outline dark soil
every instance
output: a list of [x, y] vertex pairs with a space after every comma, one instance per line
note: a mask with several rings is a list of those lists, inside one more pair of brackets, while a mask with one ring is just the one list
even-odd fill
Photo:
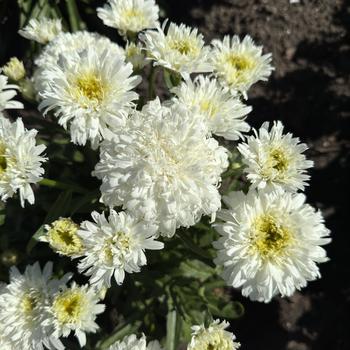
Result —
[[250, 35], [260, 44], [264, 46], [266, 52], [272, 52], [275, 71], [267, 84], [262, 83], [253, 88], [248, 101], [254, 107], [249, 119], [250, 123], [258, 128], [264, 120], [281, 119], [286, 127], [310, 146], [309, 156], [315, 163], [311, 182], [307, 192], [309, 202], [323, 211], [327, 226], [332, 230], [333, 241], [327, 248], [331, 261], [321, 266], [322, 279], [312, 283], [305, 289], [288, 299], [277, 299], [268, 305], [249, 302], [235, 294], [247, 308], [244, 318], [232, 323], [233, 329], [242, 344], [242, 349], [251, 350], [350, 350], [350, 278], [348, 258], [350, 254], [350, 232], [346, 223], [349, 173], [350, 61], [350, 3], [345, 0], [301, 0], [293, 5], [287, 0], [222, 0], [218, 1], [204, 0], [191, 1], [181, 0], [168, 2], [169, 14], [175, 13], [178, 21], [197, 26], [208, 40], [228, 34]]

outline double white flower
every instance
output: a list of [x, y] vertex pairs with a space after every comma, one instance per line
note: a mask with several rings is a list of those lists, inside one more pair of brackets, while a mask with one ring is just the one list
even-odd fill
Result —
[[219, 85], [217, 81], [213, 79], [199, 75], [194, 81], [188, 80], [177, 87], [173, 88], [172, 92], [176, 95], [175, 103], [179, 103], [191, 109], [194, 115], [198, 115], [207, 126], [209, 132], [225, 138], [229, 140], [236, 140], [242, 137], [242, 133], [250, 130], [250, 126], [245, 122], [245, 118], [251, 110], [251, 107], [244, 105], [238, 95], [232, 95], [231, 92]]
[[19, 34], [27, 39], [35, 41], [42, 44], [46, 44], [52, 40], [58, 35], [62, 32], [62, 25], [60, 19], [50, 19], [43, 17], [44, 18], [36, 19], [32, 18], [29, 22], [28, 25], [21, 30], [19, 30]]
[[132, 334], [133, 335], [125, 336], [123, 340], [119, 341], [118, 341], [111, 346], [110, 346], [108, 350], [162, 350], [162, 349], [158, 341], [154, 341], [150, 342], [147, 346], [146, 338], [143, 334], [141, 338], [137, 338], [136, 335]]
[[101, 200], [107, 205], [112, 207], [121, 205], [136, 216], [156, 223], [159, 227], [160, 233], [166, 236], [173, 236], [177, 228], [181, 226], [188, 227], [199, 221], [202, 215], [212, 215], [221, 207], [221, 199], [218, 189], [222, 173], [228, 165], [226, 148], [220, 146], [216, 140], [207, 136], [207, 128], [201, 121], [193, 117], [193, 113], [186, 108], [178, 106], [163, 107], [157, 99], [144, 106], [142, 112], [135, 111], [129, 118], [126, 127], [116, 131], [115, 136], [109, 141], [102, 142], [99, 162], [92, 173], [102, 181], [101, 191], [102, 195]]
[[165, 34], [165, 29], [167, 25], [166, 20], [161, 27], [159, 25], [156, 30], [148, 30], [140, 35], [140, 39], [144, 42], [147, 52], [147, 57], [154, 61], [154, 65], [162, 66], [181, 75], [187, 79], [191, 73], [211, 72], [212, 68], [208, 61], [209, 59], [209, 47], [204, 45], [203, 35], [198, 33], [198, 29], [185, 26], [184, 24], [178, 25], [174, 23], [170, 23]]
[[45, 149], [45, 145], [36, 145], [36, 140], [37, 130], [34, 129], [30, 130], [25, 129], [24, 125], [21, 118], [12, 123], [7, 119], [0, 115], [0, 197], [3, 202], [9, 198], [13, 197], [16, 192], [19, 192], [22, 208], [26, 200], [33, 205], [35, 198], [31, 185], [40, 181], [44, 172], [41, 164], [47, 160], [42, 155]]
[[253, 300], [269, 302], [274, 295], [290, 296], [297, 290], [306, 286], [308, 282], [321, 276], [317, 264], [327, 261], [326, 251], [320, 246], [330, 243], [329, 231], [324, 225], [323, 215], [305, 202], [305, 195], [288, 193], [282, 191], [266, 192], [252, 190], [246, 195], [241, 192], [233, 192], [223, 198], [228, 209], [220, 211], [217, 216], [224, 222], [215, 225], [216, 230], [220, 233], [221, 237], [213, 246], [219, 251], [215, 263], [223, 268], [222, 276], [229, 285], [236, 288], [242, 288], [242, 294]]
[[203, 325], [196, 325], [192, 327], [193, 331], [191, 341], [188, 346], [186, 350], [208, 350], [206, 349], [215, 350], [235, 350], [240, 347], [240, 343], [235, 342], [236, 336], [232, 333], [225, 330], [229, 327], [229, 323], [225, 321], [221, 322], [218, 320], [214, 320], [207, 328]]
[[266, 81], [273, 69], [270, 63], [271, 61], [271, 54], [262, 55], [262, 47], [255, 45], [251, 37], [247, 35], [241, 42], [236, 34], [232, 37], [226, 35], [222, 41], [217, 39], [213, 40], [212, 43], [213, 48], [210, 57], [210, 61], [213, 66], [214, 72], [223, 85], [228, 87], [231, 91], [240, 91], [245, 97], [249, 88], [255, 83], [260, 80]]
[[57, 66], [49, 67], [41, 74], [47, 78], [47, 83], [40, 95], [42, 99], [39, 108], [47, 112], [53, 109], [58, 118], [59, 124], [70, 131], [72, 142], [81, 145], [85, 145], [87, 141], [91, 141], [93, 147], [97, 147], [102, 138], [106, 137], [112, 127], [120, 127], [124, 122], [127, 111], [138, 97], [136, 92], [131, 91], [142, 79], [138, 76], [131, 76], [133, 70], [131, 64], [127, 64], [119, 57], [115, 57], [110, 51], [96, 52], [94, 47], [81, 52], [75, 52], [69, 55], [61, 56]]
[[105, 25], [112, 27], [117, 28], [121, 35], [125, 35], [128, 33], [137, 33], [148, 28], [153, 28], [158, 25], [159, 9], [154, 0], [109, 0], [105, 6], [97, 9], [98, 17], [102, 19]]
[[118, 284], [122, 284], [125, 277], [125, 272], [132, 273], [139, 272], [141, 266], [146, 265], [147, 261], [145, 253], [145, 249], [158, 250], [163, 248], [164, 244], [154, 239], [158, 229], [156, 225], [147, 223], [142, 220], [138, 220], [130, 215], [123, 212], [118, 213], [113, 210], [111, 210], [107, 220], [104, 213], [100, 214], [96, 212], [92, 213], [93, 222], [85, 221], [81, 224], [81, 228], [77, 233], [81, 240], [84, 246], [84, 252], [80, 255], [83, 257], [79, 263], [78, 268], [80, 272], [84, 272], [90, 276], [90, 283], [98, 287], [98, 289], [105, 287], [110, 287], [113, 275]]
[[291, 133], [283, 134], [284, 127], [280, 121], [274, 122], [270, 130], [269, 129], [270, 124], [266, 121], [257, 132], [254, 129], [254, 135], [247, 137], [247, 142], [239, 144], [238, 149], [242, 156], [243, 163], [247, 166], [244, 170], [253, 188], [264, 189], [279, 189], [291, 191], [303, 190], [310, 176], [305, 171], [313, 166], [313, 161], [307, 160], [303, 152], [307, 149], [307, 145], [299, 142], [299, 138], [294, 138]]

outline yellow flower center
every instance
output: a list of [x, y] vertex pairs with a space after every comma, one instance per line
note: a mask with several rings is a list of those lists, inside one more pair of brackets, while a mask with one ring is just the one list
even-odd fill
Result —
[[140, 18], [142, 19], [144, 17], [143, 12], [136, 8], [128, 8], [124, 13], [124, 18]]
[[30, 316], [36, 305], [36, 299], [32, 296], [28, 295], [25, 295], [22, 300], [21, 302], [21, 306], [25, 315], [28, 316]]
[[80, 253], [83, 249], [83, 245], [81, 240], [77, 233], [79, 226], [75, 223], [69, 218], [64, 218], [57, 220], [51, 224], [51, 227], [48, 232], [49, 240], [50, 245], [57, 251], [65, 255], [69, 256]]
[[280, 256], [291, 243], [293, 239], [292, 235], [289, 229], [279, 224], [274, 216], [267, 214], [261, 216], [256, 219], [253, 225], [254, 236], [252, 237], [253, 245], [254, 250], [258, 251], [260, 255], [263, 259], [272, 259], [278, 256]]
[[87, 102], [86, 104], [86, 99], [90, 101], [89, 106], [93, 105], [97, 105], [101, 103], [104, 98], [106, 90], [106, 86], [103, 81], [101, 77], [100, 77], [94, 72], [87, 72], [77, 77], [73, 83], [74, 87], [72, 90], [72, 96], [78, 100], [82, 103], [82, 107], [88, 107]]
[[286, 155], [282, 150], [277, 148], [272, 150], [269, 155], [269, 159], [272, 167], [278, 171], [279, 172], [284, 172], [288, 169], [289, 163], [289, 161]]
[[217, 106], [212, 103], [213, 102], [208, 100], [204, 100], [200, 102], [200, 107], [199, 105], [201, 112], [208, 114], [212, 119], [215, 116], [218, 110]]
[[57, 319], [62, 324], [75, 323], [79, 322], [84, 311], [85, 303], [85, 299], [84, 295], [81, 291], [77, 290], [67, 290], [61, 294], [56, 297], [53, 303], [53, 309]]
[[188, 55], [195, 52], [196, 51], [194, 47], [190, 41], [185, 39], [181, 40], [175, 40], [171, 41], [170, 46], [170, 48], [175, 50], [177, 51], [183, 55]]
[[131, 241], [130, 236], [129, 236], [125, 233], [120, 231], [116, 233], [113, 239], [113, 240], [121, 249], [126, 250], [126, 251], [130, 249], [131, 245]]
[[249, 80], [250, 76], [249, 72], [255, 68], [256, 64], [255, 60], [251, 57], [247, 55], [240, 54], [234, 53], [236, 52], [231, 52], [223, 57], [222, 65], [227, 68], [225, 68], [223, 74], [228, 83], [232, 85], [239, 84], [244, 84]]

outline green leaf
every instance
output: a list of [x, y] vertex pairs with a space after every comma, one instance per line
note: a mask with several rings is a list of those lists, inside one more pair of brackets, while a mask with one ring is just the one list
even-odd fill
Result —
[[181, 330], [181, 325], [182, 321], [176, 310], [172, 310], [168, 312], [167, 317], [167, 332], [165, 349], [168, 350], [176, 350], [178, 346]]
[[5, 222], [6, 214], [6, 210], [5, 203], [1, 201], [0, 202], [0, 226], [2, 226]]
[[244, 308], [242, 304], [238, 302], [230, 302], [222, 307], [214, 305], [215, 304], [210, 303], [209, 305], [209, 309], [211, 313], [215, 316], [216, 316], [229, 319], [233, 319], [240, 318], [244, 313]]
[[209, 266], [203, 262], [199, 260], [184, 260], [180, 265], [180, 269], [182, 273], [183, 276], [198, 279], [203, 282], [204, 281], [215, 275], [216, 273], [215, 269]]

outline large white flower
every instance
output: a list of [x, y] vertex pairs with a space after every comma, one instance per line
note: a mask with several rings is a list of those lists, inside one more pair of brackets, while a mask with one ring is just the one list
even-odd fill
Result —
[[54, 39], [58, 35], [62, 32], [62, 25], [60, 19], [50, 19], [43, 17], [44, 18], [36, 19], [32, 18], [29, 22], [28, 25], [18, 32], [19, 34], [27, 39], [35, 41], [42, 44], [45, 44]]
[[117, 342], [110, 346], [108, 350], [162, 350], [162, 349], [158, 341], [154, 341], [150, 343], [147, 346], [146, 338], [143, 334], [141, 338], [137, 338], [136, 335], [132, 334], [132, 335], [127, 336], [122, 340]]
[[213, 48], [210, 57], [210, 61], [212, 64], [214, 69], [214, 73], [224, 85], [233, 90], [241, 91], [245, 96], [247, 91], [254, 83], [260, 80], [267, 80], [273, 69], [270, 63], [271, 61], [271, 54], [262, 55], [262, 47], [255, 45], [251, 37], [247, 35], [241, 42], [238, 36], [236, 35], [232, 37], [226, 35], [222, 41], [217, 39], [212, 41]]
[[[16, 89], [18, 89], [18, 86], [14, 84], [8, 84], [8, 79], [5, 75], [0, 75], [0, 112], [6, 109], [22, 109], [24, 105], [20, 102], [12, 100], [12, 99], [16, 94]], [[2, 119], [3, 117], [0, 116]]]
[[50, 302], [50, 297], [66, 284], [70, 277], [68, 274], [59, 280], [52, 279], [52, 263], [47, 263], [42, 272], [38, 263], [33, 265], [27, 266], [24, 275], [20, 274], [17, 268], [12, 267], [10, 271], [10, 282], [0, 293], [0, 322], [2, 330], [2, 335], [13, 345], [12, 349], [43, 350], [44, 348], [62, 350], [64, 347], [57, 337], [54, 336], [52, 327], [45, 322], [50, 317], [46, 309]]
[[247, 137], [247, 143], [242, 143], [237, 147], [243, 157], [243, 161], [247, 166], [244, 170], [253, 187], [273, 189], [281, 188], [290, 191], [303, 190], [310, 176], [306, 174], [306, 169], [313, 167], [313, 161], [307, 160], [303, 152], [307, 149], [307, 145], [303, 143], [299, 143], [299, 138], [293, 138], [292, 133], [283, 134], [283, 127], [282, 122], [278, 121], [273, 124], [269, 132], [269, 123], [265, 122], [258, 131], [254, 131], [254, 135]]
[[50, 314], [50, 316], [47, 323], [54, 327], [53, 335], [57, 338], [62, 337], [68, 337], [73, 330], [82, 348], [86, 343], [86, 332], [95, 333], [99, 327], [95, 322], [96, 316], [104, 311], [105, 305], [99, 303], [99, 298], [96, 291], [87, 285], [79, 286], [74, 283], [69, 287], [62, 288], [53, 296], [52, 303], [47, 309]]
[[225, 321], [221, 322], [221, 324], [219, 320], [216, 320], [207, 327], [203, 325], [198, 326], [198, 325], [192, 327], [193, 332], [191, 341], [186, 350], [235, 350], [240, 347], [240, 343], [234, 341], [236, 338], [234, 334], [225, 330], [229, 325], [229, 323]]
[[112, 42], [107, 38], [96, 33], [92, 33], [85, 31], [80, 31], [73, 33], [61, 33], [44, 48], [40, 54], [35, 60], [36, 69], [33, 77], [35, 88], [37, 92], [44, 90], [48, 83], [47, 78], [42, 72], [56, 66], [57, 66], [60, 56], [66, 56], [74, 53], [81, 52], [88, 49], [89, 47], [100, 53], [107, 51], [115, 58], [124, 60], [124, 50], [118, 45]]
[[38, 131], [34, 129], [30, 130], [25, 129], [21, 117], [12, 123], [4, 117], [0, 115], [0, 197], [2, 201], [12, 197], [18, 190], [22, 207], [26, 199], [32, 205], [35, 199], [31, 184], [34, 184], [41, 180], [44, 170], [41, 163], [47, 160], [41, 155], [45, 149], [45, 145], [36, 145], [35, 137]]
[[243, 104], [238, 96], [234, 96], [227, 89], [220, 86], [215, 79], [210, 79], [201, 75], [193, 81], [188, 80], [172, 90], [177, 97], [178, 101], [196, 112], [201, 117], [211, 133], [218, 135], [230, 140], [236, 140], [241, 137], [243, 132], [249, 131], [250, 127], [244, 120], [246, 116], [251, 110], [251, 108]]
[[142, 112], [135, 112], [130, 118], [126, 127], [117, 131], [112, 141], [106, 141], [101, 145], [100, 161], [97, 165], [93, 174], [102, 180], [101, 191], [102, 195], [101, 200], [106, 204], [112, 207], [121, 205], [137, 216], [148, 221], [154, 221], [159, 225], [161, 234], [168, 236], [174, 235], [176, 228], [183, 226], [188, 227], [193, 225], [200, 220], [201, 216], [214, 214], [221, 206], [218, 188], [221, 178], [221, 173], [228, 167], [227, 150], [219, 145], [216, 140], [207, 136], [207, 129], [188, 109], [178, 106], [165, 107], [160, 104], [159, 100], [154, 100], [144, 107]]
[[130, 215], [123, 212], [118, 213], [111, 209], [108, 219], [102, 214], [95, 212], [91, 213], [94, 222], [84, 221], [81, 225], [78, 235], [81, 239], [85, 248], [84, 257], [78, 265], [79, 271], [84, 272], [91, 277], [90, 284], [96, 285], [99, 289], [103, 287], [110, 287], [111, 283], [111, 279], [113, 275], [118, 284], [122, 284], [125, 277], [125, 272], [131, 273], [140, 271], [141, 266], [146, 265], [147, 261], [145, 253], [146, 249], [156, 250], [164, 248], [164, 244], [154, 240], [157, 232], [157, 226], [153, 224], [148, 223], [136, 219]]
[[148, 30], [140, 35], [140, 39], [144, 42], [146, 47], [148, 58], [154, 61], [154, 65], [159, 65], [176, 72], [187, 78], [192, 73], [208, 72], [212, 71], [212, 66], [208, 63], [209, 55], [209, 47], [204, 45], [203, 35], [198, 33], [197, 29], [186, 26], [183, 24], [177, 25], [174, 23], [170, 23], [166, 33], [164, 28], [168, 25], [166, 20], [161, 27], [159, 25], [156, 30]]
[[213, 246], [219, 251], [215, 263], [223, 268], [223, 277], [228, 285], [238, 288], [242, 288], [242, 294], [253, 300], [269, 302], [274, 295], [290, 296], [296, 291], [306, 286], [308, 282], [320, 277], [320, 273], [317, 264], [327, 261], [326, 252], [321, 246], [330, 242], [329, 231], [324, 225], [323, 215], [305, 202], [306, 197], [302, 194], [285, 193], [281, 191], [265, 192], [257, 192], [253, 190], [246, 195], [241, 192], [232, 192], [223, 199], [229, 209], [220, 211], [217, 216], [225, 222], [214, 225], [221, 237]]
[[57, 66], [49, 68], [41, 74], [49, 79], [45, 88], [40, 94], [42, 101], [39, 107], [47, 112], [54, 109], [60, 125], [70, 130], [72, 142], [84, 146], [89, 139], [95, 148], [101, 139], [105, 137], [111, 127], [118, 127], [124, 124], [124, 120], [128, 109], [134, 105], [132, 101], [138, 99], [138, 94], [132, 90], [142, 79], [138, 76], [131, 76], [133, 70], [131, 64], [127, 64], [120, 58], [116, 57], [108, 51], [98, 52], [94, 47], [79, 53], [75, 52], [65, 56], [61, 56]]
[[117, 28], [120, 34], [124, 35], [129, 32], [132, 33], [137, 33], [148, 28], [153, 28], [158, 25], [159, 9], [154, 0], [109, 0], [105, 6], [97, 9], [98, 17], [103, 20], [104, 24], [111, 27]]

